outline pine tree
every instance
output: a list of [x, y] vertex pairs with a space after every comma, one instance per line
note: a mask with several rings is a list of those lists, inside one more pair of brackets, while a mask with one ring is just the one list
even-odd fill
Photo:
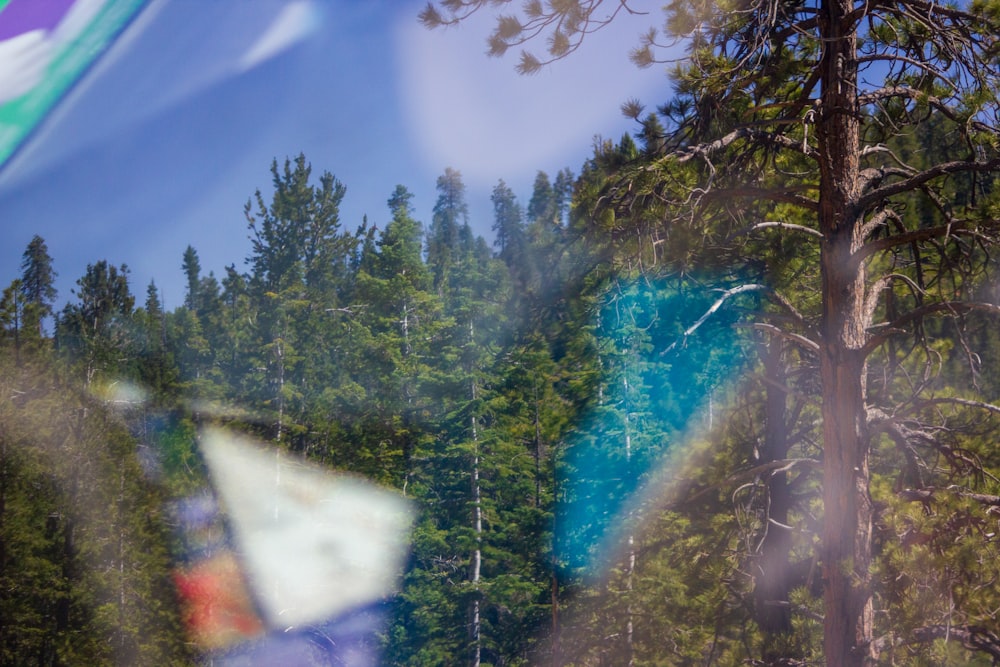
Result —
[[22, 264], [21, 288], [25, 302], [28, 306], [31, 320], [31, 325], [36, 331], [38, 337], [44, 337], [43, 320], [53, 314], [53, 304], [57, 295], [54, 282], [57, 275], [53, 268], [52, 259], [48, 252], [46, 242], [36, 234], [29, 243], [23, 255]]
[[513, 270], [524, 263], [525, 243], [523, 217], [522, 211], [512, 190], [501, 179], [494, 188], [491, 198], [494, 208], [494, 220], [492, 228], [494, 232], [494, 245], [497, 249], [499, 258]]
[[533, 186], [532, 195], [526, 211], [526, 216], [529, 223], [537, 221], [555, 223], [557, 219], [556, 200], [556, 195], [547, 173], [543, 171], [538, 171]]
[[494, 188], [491, 198], [494, 208], [494, 220], [492, 228], [494, 232], [494, 246], [497, 250], [497, 256], [508, 268], [514, 293], [525, 297], [520, 302], [512, 301], [511, 306], [519, 313], [518, 317], [523, 319], [525, 306], [529, 303], [527, 296], [533, 275], [526, 231], [523, 218], [523, 212], [512, 191], [501, 178]]
[[280, 172], [276, 160], [271, 167], [274, 190], [268, 205], [259, 189], [245, 207], [253, 252], [248, 260], [251, 270], [247, 280], [249, 303], [254, 313], [256, 340], [244, 351], [249, 355], [247, 366], [262, 374], [250, 379], [256, 404], [268, 413], [275, 441], [298, 440], [296, 447], [309, 448], [300, 438], [305, 432], [302, 421], [310, 393], [321, 393], [323, 387], [334, 382], [328, 363], [305, 364], [306, 357], [315, 349], [315, 360], [322, 359], [318, 351], [348, 348], [342, 335], [350, 330], [347, 322], [332, 317], [352, 292], [350, 269], [358, 243], [358, 236], [341, 230], [339, 206], [347, 189], [328, 172], [320, 176], [318, 185], [309, 184], [313, 168], [300, 153], [293, 164], [288, 159]]
[[136, 444], [110, 405], [123, 403], [98, 398], [43, 357], [33, 357], [16, 369], [5, 350], [0, 353], [0, 392], [15, 399], [0, 402], [0, 623], [4, 629], [0, 642], [0, 661], [9, 664], [187, 664], [192, 657], [185, 648], [170, 579], [166, 529], [159, 519], [164, 499], [144, 475], [137, 456]]
[[2, 329], [4, 343], [13, 348], [16, 362], [19, 366], [23, 340], [25, 336], [25, 306], [23, 294], [23, 283], [16, 278], [4, 291], [0, 301], [0, 325]]
[[[987, 3], [971, 2], [942, 11], [918, 1], [878, 6], [823, 0], [817, 3], [778, 8], [756, 3], [737, 13], [725, 6], [672, 3], [666, 9], [668, 32], [687, 38], [690, 57], [675, 71], [676, 97], [661, 109], [667, 128], [663, 158], [620, 167], [622, 177], [609, 184], [593, 222], [597, 235], [648, 241], [652, 250], [667, 241], [679, 271], [697, 262], [722, 268], [753, 265], [748, 240], [763, 234], [797, 235], [807, 253], [818, 252], [821, 271], [811, 294], [784, 295], [769, 284], [760, 288], [781, 315], [763, 314], [757, 325], [795, 343], [817, 361], [823, 450], [821, 557], [824, 579], [824, 658], [829, 665], [872, 665], [895, 640], [878, 636], [874, 577], [877, 479], [873, 478], [872, 457], [882, 459], [886, 439], [904, 451], [941, 451], [939, 442], [925, 436], [949, 422], [931, 406], [946, 406], [958, 413], [977, 404], [957, 397], [936, 395], [929, 385], [898, 384], [895, 369], [886, 385], [868, 382], [876, 358], [892, 369], [932, 364], [936, 344], [923, 325], [930, 320], [975, 311], [996, 312], [995, 305], [974, 301], [982, 264], [971, 237], [990, 245], [997, 226], [995, 213], [974, 205], [972, 196], [948, 208], [939, 197], [951, 179], [997, 172], [997, 12]], [[518, 69], [527, 73], [574, 51], [588, 32], [614, 19], [597, 12], [598, 4], [570, 2], [543, 6], [529, 3], [522, 16], [501, 17], [489, 42], [494, 55], [541, 32], [550, 36], [547, 56], [523, 53]], [[886, 136], [924, 125], [931, 116], [948, 125], [962, 147], [960, 156], [923, 165], [899, 161], [886, 144]], [[420, 17], [429, 26], [458, 21], [485, 1], [448, 3], [444, 14], [431, 4]], [[905, 206], [915, 196], [935, 205], [941, 218], [927, 226]], [[656, 61], [657, 30], [649, 31], [632, 56], [642, 66]], [[938, 636], [942, 624], [929, 616], [928, 625], [913, 628], [906, 640]], [[919, 353], [900, 366], [885, 354], [897, 355], [902, 340]], [[898, 411], [903, 409], [919, 426], [900, 426]], [[991, 653], [1000, 643], [987, 638], [978, 649]], [[969, 637], [967, 627], [951, 637]]]
[[[524, 279], [523, 296], [530, 311], [537, 313], [543, 309], [551, 309], [553, 303], [558, 301], [566, 261], [565, 248], [566, 240], [564, 222], [568, 200], [566, 194], [572, 187], [573, 175], [567, 168], [559, 172], [554, 187], [545, 172], [539, 171], [534, 182], [532, 195], [526, 213], [526, 223], [524, 232], [526, 247], [526, 256], [521, 258], [519, 270]], [[571, 266], [569, 273], [573, 273]]]
[[438, 198], [433, 209], [432, 221], [428, 232], [426, 253], [427, 263], [433, 274], [435, 287], [442, 291], [451, 281], [450, 271], [456, 261], [463, 237], [471, 240], [471, 231], [468, 227], [468, 208], [465, 198], [465, 188], [460, 172], [449, 167], [437, 181]]
[[193, 246], [188, 245], [183, 255], [182, 266], [186, 280], [186, 289], [184, 303], [188, 310], [193, 312], [197, 311], [200, 302], [199, 297], [199, 291], [201, 276], [201, 267], [197, 252]]
[[74, 291], [79, 303], [68, 303], [57, 320], [56, 331], [57, 346], [72, 359], [81, 362], [86, 385], [89, 385], [99, 374], [109, 379], [123, 371], [131, 355], [125, 351], [132, 342], [131, 320], [135, 302], [128, 285], [128, 268], [124, 265], [116, 267], [102, 260], [87, 266], [86, 274], [77, 281], [78, 289]]
[[570, 206], [573, 196], [573, 190], [576, 179], [569, 168], [563, 168], [557, 174], [553, 186], [553, 191], [555, 207], [555, 220], [559, 226], [565, 224], [566, 218], [569, 213]]
[[431, 364], [442, 333], [443, 306], [440, 297], [433, 291], [431, 275], [422, 258], [422, 225], [412, 217], [410, 192], [400, 184], [387, 202], [393, 218], [363, 255], [356, 279], [357, 314], [342, 313], [344, 317], [355, 317], [355, 327], [362, 328], [367, 338], [357, 340], [362, 351], [355, 378], [364, 391], [363, 399], [349, 401], [356, 405], [348, 414], [355, 423], [351, 426], [365, 441], [355, 445], [355, 452], [369, 457], [363, 468], [372, 477], [398, 485], [408, 494], [418, 446], [435, 405], [423, 387], [432, 371]]
[[147, 287], [144, 305], [136, 314], [137, 326], [140, 332], [140, 340], [137, 367], [137, 380], [151, 395], [151, 399], [154, 404], [161, 405], [170, 401], [176, 388], [177, 372], [168, 338], [167, 314], [163, 311], [159, 290], [152, 279]]

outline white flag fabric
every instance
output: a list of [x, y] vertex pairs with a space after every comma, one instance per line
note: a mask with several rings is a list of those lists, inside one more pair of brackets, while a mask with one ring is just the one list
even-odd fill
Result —
[[359, 478], [324, 470], [278, 450], [267, 451], [246, 437], [213, 427], [202, 432], [201, 447], [217, 494], [226, 514], [253, 593], [265, 622], [273, 629], [289, 629], [324, 621], [341, 613], [379, 601], [394, 592], [407, 550], [412, 513], [408, 503], [398, 495]]

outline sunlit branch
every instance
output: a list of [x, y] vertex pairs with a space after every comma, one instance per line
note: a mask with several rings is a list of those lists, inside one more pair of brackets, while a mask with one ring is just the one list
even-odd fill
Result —
[[886, 206], [875, 214], [862, 225], [860, 236], [865, 239], [875, 231], [875, 230], [891, 221], [901, 227], [903, 223], [901, 216], [894, 210]]
[[822, 234], [817, 230], [801, 225], [791, 223], [776, 221], [767, 221], [755, 224], [743, 233], [750, 233], [760, 229], [773, 228], [778, 228], [793, 231], [800, 232], [817, 238], [822, 239]]
[[748, 138], [752, 136], [752, 131], [746, 127], [741, 127], [710, 143], [687, 148], [672, 156], [677, 162], [682, 163], [686, 162], [696, 157], [705, 157], [723, 149], [740, 139], [744, 138]]
[[[779, 147], [791, 150], [799, 153], [807, 157], [815, 159], [818, 155], [817, 150], [808, 144], [807, 133], [804, 133], [803, 140], [796, 140], [792, 138], [781, 134], [762, 137], [765, 142], [770, 142]], [[804, 123], [807, 129], [809, 123], [797, 118], [793, 118], [782, 122], [800, 124]]]
[[766, 285], [756, 284], [748, 284], [722, 291], [722, 296], [713, 303], [708, 309], [696, 322], [686, 329], [680, 338], [665, 349], [661, 354], [666, 354], [675, 349], [678, 345], [682, 345], [690, 335], [691, 335], [713, 314], [718, 311], [727, 300], [732, 297], [747, 292], [767, 289]]
[[869, 289], [868, 293], [865, 299], [862, 322], [870, 322], [878, 306], [882, 294], [885, 290], [890, 288], [893, 282], [898, 280], [909, 286], [913, 293], [919, 296], [923, 296], [925, 292], [924, 289], [910, 278], [902, 274], [894, 273], [881, 276]]
[[[577, 50], [582, 44], [585, 37], [611, 24], [622, 12], [632, 15], [644, 15], [649, 13], [632, 8], [627, 0], [615, 0], [604, 17], [596, 18], [595, 14], [601, 6], [605, 4], [605, 0], [592, 0], [567, 7], [550, 7], [551, 11], [545, 12], [542, 3], [527, 3], [522, 10], [522, 15], [497, 15], [496, 27], [488, 40], [488, 54], [497, 57], [504, 55], [511, 47], [522, 46], [537, 39], [551, 29], [548, 51], [551, 57], [540, 60], [529, 52], [522, 50], [520, 63], [516, 67], [521, 74], [535, 73], [543, 67], [564, 58]], [[447, 18], [431, 1], [419, 14], [419, 18], [425, 27], [432, 28], [459, 24], [484, 8], [507, 3], [491, 0], [447, 0], [440, 3], [448, 12]]]
[[917, 171], [908, 167], [880, 167], [878, 168], [871, 168], [862, 170], [860, 175], [863, 190], [867, 189], [873, 185], [879, 185], [887, 176], [894, 176], [904, 178], [912, 177]]
[[755, 323], [737, 324], [738, 327], [748, 328], [768, 333], [795, 343], [800, 346], [809, 351], [815, 353], [819, 352], [819, 344], [805, 336], [787, 331], [781, 328], [771, 324], [760, 322]]

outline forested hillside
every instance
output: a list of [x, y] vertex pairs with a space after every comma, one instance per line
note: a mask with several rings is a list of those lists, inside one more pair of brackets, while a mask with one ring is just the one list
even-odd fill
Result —
[[[136, 295], [128, 268], [96, 257], [61, 310], [52, 284], [57, 260], [35, 236], [0, 302], [0, 662], [7, 664], [186, 664], [201, 658], [183, 629], [192, 617], [178, 602], [176, 501], [206, 484], [198, 443], [203, 427], [222, 426], [327, 468], [356, 474], [408, 499], [416, 509], [408, 559], [379, 644], [385, 665], [986, 665], [1000, 662], [1000, 383], [998, 268], [1000, 137], [1000, 8], [978, 1], [961, 8], [919, 2], [858, 4], [822, 0], [813, 4], [666, 5], [666, 33], [688, 39], [688, 58], [673, 71], [674, 96], [648, 115], [637, 100], [623, 106], [637, 130], [617, 141], [599, 141], [579, 172], [540, 173], [523, 200], [501, 180], [493, 190], [494, 219], [470, 221], [460, 171], [444, 170], [430, 220], [415, 220], [409, 190], [397, 185], [381, 214], [359, 221], [339, 217], [346, 186], [301, 156], [271, 164], [271, 184], [250, 196], [245, 211], [252, 252], [218, 274], [202, 271], [195, 238], [176, 263], [188, 284], [183, 305], [167, 309], [154, 281]], [[488, 42], [493, 56], [547, 36], [547, 56], [524, 52], [519, 67], [528, 73], [573, 53], [586, 35], [610, 21], [594, 14], [600, 2], [526, 3], [519, 14], [500, 17]], [[459, 23], [494, 0], [449, 0], [421, 14], [429, 26]], [[659, 32], [652, 30], [632, 55], [640, 66], [656, 62]], [[472, 232], [492, 226], [492, 242]]]
[[[165, 311], [154, 283], [137, 307], [127, 268], [100, 260], [89, 266], [68, 304], [52, 317], [54, 260], [36, 236], [3, 299], [2, 547], [4, 662], [154, 664], [193, 660], [183, 635], [170, 576], [168, 502], [198, 485], [197, 426], [219, 422], [329, 467], [361, 474], [413, 500], [419, 510], [408, 564], [383, 642], [386, 664], [736, 664], [821, 655], [821, 589], [816, 536], [821, 517], [815, 368], [807, 355], [753, 319], [767, 309], [753, 271], [782, 277], [782, 290], [801, 302], [815, 298], [795, 286], [818, 267], [800, 246], [770, 241], [744, 248], [751, 262], [734, 274], [723, 257], [678, 274], [655, 257], [685, 239], [619, 238], [593, 206], [611, 175], [656, 151], [655, 142], [627, 138], [601, 143], [578, 177], [539, 173], [526, 207], [501, 180], [494, 190], [493, 246], [472, 233], [459, 171], [444, 171], [430, 222], [413, 220], [407, 188], [392, 191], [384, 224], [346, 225], [337, 212], [345, 187], [327, 172], [316, 178], [305, 156], [272, 165], [272, 188], [255, 193], [245, 208], [253, 255], [220, 278], [203, 272], [193, 245], [177, 261], [188, 282], [184, 305]], [[997, 653], [996, 462], [989, 411], [928, 438], [926, 452], [900, 446], [892, 429], [877, 440], [887, 460], [873, 471], [877, 544], [873, 574], [882, 608], [879, 626], [900, 664], [967, 664]], [[897, 351], [896, 367], [871, 372], [871, 384], [888, 382], [890, 373], [934, 386], [934, 410], [973, 406], [970, 387], [995, 398], [996, 328], [986, 319], [965, 318], [927, 329], [934, 367], [913, 365], [914, 349]], [[993, 264], [985, 254], [977, 288], [993, 300]], [[932, 630], [951, 622], [954, 635]]]

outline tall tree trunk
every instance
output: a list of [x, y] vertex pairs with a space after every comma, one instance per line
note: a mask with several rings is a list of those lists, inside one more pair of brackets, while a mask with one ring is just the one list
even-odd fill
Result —
[[558, 667], [562, 666], [560, 635], [559, 581], [558, 568], [555, 554], [551, 555], [551, 579], [550, 583], [551, 617], [551, 632], [552, 636], [551, 645], [551, 654], [553, 667]]
[[[470, 636], [472, 646], [470, 667], [479, 667], [481, 660], [481, 616], [479, 586], [481, 576], [482, 514], [480, 475], [480, 459], [477, 418], [474, 409], [470, 419], [471, 438], [474, 448], [471, 475], [471, 492], [473, 504], [473, 527], [476, 543], [472, 556], [472, 564], [470, 577], [473, 588], [473, 595], [470, 612], [471, 619]], [[473, 367], [471, 371], [473, 375], [470, 385], [471, 402], [474, 404], [478, 397], [478, 390]], [[469, 321], [470, 345], [475, 345], [474, 325]]]
[[[558, 667], [561, 663], [559, 637], [559, 590], [558, 563], [555, 548], [549, 557], [550, 577], [550, 613], [551, 661], [552, 665]], [[542, 505], [541, 495], [542, 479], [541, 465], [543, 452], [543, 439], [541, 427], [540, 401], [537, 381], [533, 387], [534, 415], [534, 445], [533, 449], [535, 484], [534, 508], [540, 509]], [[555, 526], [551, 534], [556, 535]]]
[[533, 387], [534, 419], [534, 444], [533, 451], [534, 473], [535, 478], [533, 507], [537, 509], [541, 508], [541, 470], [542, 450], [543, 446], [542, 441], [540, 409], [540, 401], [538, 395], [538, 388], [537, 383]]
[[[481, 615], [479, 591], [479, 586], [481, 575], [482, 510], [481, 505], [479, 475], [479, 462], [478, 441], [474, 435], [474, 443], [475, 449], [472, 473], [472, 490], [474, 515], [473, 520], [474, 533], [476, 537], [476, 546], [473, 553], [472, 562], [471, 580], [474, 590], [471, 608], [471, 619], [470, 636], [472, 643], [472, 656], [471, 663], [472, 667], [479, 667], [481, 659]], [[472, 426], [474, 434], [476, 430], [476, 419], [472, 416]]]
[[278, 385], [277, 398], [278, 410], [275, 441], [280, 446], [282, 440], [284, 427], [284, 394], [285, 374], [284, 351], [284, 339], [280, 338], [275, 341], [275, 353], [278, 365]]
[[824, 650], [829, 667], [848, 667], [874, 664], [873, 613], [870, 584], [872, 504], [869, 492], [868, 439], [866, 424], [866, 364], [863, 349], [866, 340], [865, 269], [853, 256], [862, 244], [862, 213], [857, 207], [861, 192], [859, 135], [860, 115], [857, 97], [856, 20], [850, 0], [825, 0], [818, 18], [825, 48], [820, 62], [822, 86], [817, 133], [820, 176], [819, 227], [822, 235], [821, 256], [823, 314], [820, 354], [822, 395], [824, 478], [824, 524], [822, 535], [824, 585]]
[[[793, 582], [789, 574], [789, 558], [792, 539], [788, 526], [791, 497], [786, 472], [779, 472], [769, 477], [767, 483], [768, 496], [766, 533], [760, 547], [755, 574], [754, 601], [755, 619], [764, 636], [762, 656], [766, 664], [774, 664], [778, 659], [792, 657], [786, 655], [792, 631], [791, 613], [787, 603]], [[772, 339], [767, 345], [761, 344], [765, 378], [765, 433], [759, 461], [765, 463], [785, 459], [788, 453], [787, 394], [785, 387], [786, 372], [782, 340]]]
[[[630, 530], [626, 539], [627, 549], [625, 567], [625, 580], [626, 612], [624, 637], [625, 643], [625, 654], [623, 664], [627, 667], [634, 667], [634, 647], [633, 643], [634, 623], [632, 603], [633, 581], [636, 559], [635, 540], [634, 533]], [[631, 463], [632, 454], [629, 393], [629, 386], [627, 372], [628, 368], [626, 363], [623, 375], [624, 405], [624, 428], [626, 469], [630, 480], [633, 474]]]

